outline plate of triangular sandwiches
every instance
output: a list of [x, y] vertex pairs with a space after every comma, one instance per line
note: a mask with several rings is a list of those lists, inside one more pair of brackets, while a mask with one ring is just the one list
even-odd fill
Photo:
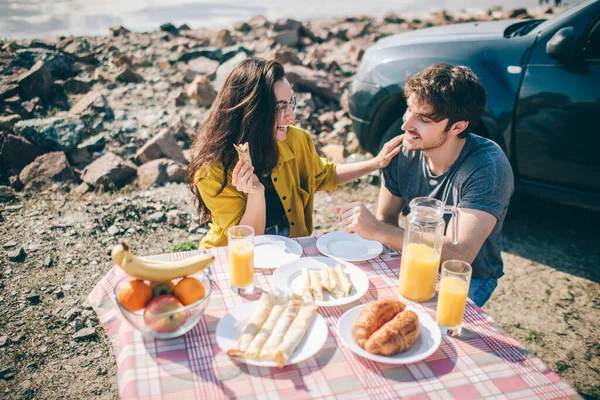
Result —
[[256, 366], [269, 367], [281, 367], [303, 361], [315, 355], [327, 341], [328, 329], [324, 318], [318, 313], [316, 304], [297, 295], [275, 294], [263, 292], [260, 300], [240, 305], [223, 317], [219, 322], [216, 329], [216, 337], [218, 346], [231, 357], [245, 363]]
[[301, 296], [306, 300], [314, 301], [317, 306], [337, 306], [351, 303], [361, 298], [369, 288], [369, 280], [365, 273], [359, 268], [351, 263], [321, 256], [304, 257], [281, 266], [273, 273], [273, 284], [278, 291], [289, 294], [296, 294]]

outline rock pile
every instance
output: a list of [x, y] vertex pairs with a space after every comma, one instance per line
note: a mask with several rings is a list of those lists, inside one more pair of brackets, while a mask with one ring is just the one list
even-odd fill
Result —
[[526, 10], [504, 11], [498, 9], [479, 14], [454, 16], [444, 12], [434, 12], [428, 18], [408, 20], [392, 13], [381, 18], [361, 17], [337, 18], [301, 22], [289, 19], [271, 22], [259, 15], [228, 30], [192, 29], [167, 23], [154, 32], [134, 33], [122, 26], [112, 27], [110, 36], [90, 37], [61, 37], [55, 41], [37, 40], [0, 42], [0, 184], [16, 190], [42, 190], [49, 187], [65, 188], [72, 184], [80, 185], [74, 193], [83, 193], [90, 190], [110, 190], [133, 184], [146, 189], [166, 182], [183, 182], [191, 142], [228, 74], [240, 62], [250, 56], [276, 60], [284, 64], [288, 78], [299, 98], [298, 125], [313, 133], [316, 146], [325, 156], [339, 161], [360, 150], [348, 114], [347, 89], [366, 49], [382, 37], [427, 26], [477, 20], [529, 17]]

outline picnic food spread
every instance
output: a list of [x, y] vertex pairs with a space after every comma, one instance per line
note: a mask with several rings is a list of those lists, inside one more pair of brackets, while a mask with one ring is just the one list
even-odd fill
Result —
[[290, 297], [263, 292], [252, 315], [244, 327], [235, 345], [226, 352], [233, 357], [243, 357], [260, 360], [275, 361], [279, 367], [283, 367], [286, 363], [307, 332], [315, 314], [317, 306], [311, 301], [304, 301], [300, 295], [294, 295]]
[[363, 307], [355, 324], [353, 334], [357, 344], [371, 354], [375, 354], [389, 356], [410, 349], [416, 342], [420, 333], [418, 317], [413, 311], [405, 310], [405, 305], [400, 301], [393, 299], [383, 299], [368, 303]]
[[344, 271], [341, 264], [337, 264], [334, 268], [312, 269], [303, 268], [301, 271], [303, 282], [301, 293], [304, 298], [323, 301], [323, 290], [329, 292], [333, 297], [338, 298], [348, 297], [353, 287], [348, 275]]
[[[500, 331], [480, 309], [468, 302], [470, 336], [463, 341], [449, 342], [431, 315], [431, 306], [397, 301], [397, 286], [388, 277], [398, 275], [399, 260], [387, 256], [357, 266], [330, 258], [321, 257], [315, 244], [316, 238], [296, 239], [302, 247], [303, 260], [263, 274], [274, 278], [260, 281], [261, 293], [277, 290], [288, 295], [264, 293], [264, 299], [249, 300], [228, 290], [230, 267], [222, 249], [213, 249], [215, 264], [212, 280], [206, 272], [194, 276], [200, 283], [184, 278], [160, 283], [135, 280], [116, 264], [88, 296], [116, 350], [121, 398], [153, 397], [194, 398], [271, 397], [275, 398], [318, 397], [397, 398], [399, 393], [406, 395], [439, 395], [451, 378], [452, 392], [449, 398], [484, 397], [495, 394], [521, 395], [534, 393], [547, 398], [576, 398], [578, 394], [538, 359], [528, 354], [515, 339]], [[292, 292], [299, 292], [301, 269], [332, 269], [339, 261], [353, 283], [352, 294], [346, 298], [331, 301], [359, 300], [360, 305], [346, 307], [330, 306], [298, 296], [287, 297]], [[177, 299], [183, 306], [185, 294], [195, 294], [200, 286], [204, 288], [203, 298], [187, 306], [150, 317], [145, 315], [149, 296], [167, 309], [174, 303], [163, 299]], [[191, 255], [187, 252], [149, 257], [155, 260], [177, 260]], [[475, 385], [465, 376], [476, 376], [486, 381], [485, 385]], [[173, 342], [151, 342], [148, 338], [165, 339], [179, 337], [187, 335]], [[370, 284], [369, 299], [358, 300], [365, 294], [360, 287]], [[489, 363], [494, 376], [482, 374], [483, 366]], [[133, 312], [121, 305], [130, 301], [134, 308], [145, 307]], [[412, 368], [391, 368], [385, 365], [416, 365]], [[235, 367], [240, 362], [263, 369]], [[348, 381], [356, 382], [356, 389], [348, 390]], [[131, 287], [131, 294], [125, 289], [121, 297], [118, 289]], [[181, 386], [182, 378], [195, 384]], [[444, 341], [448, 347], [442, 351], [437, 349]], [[446, 365], [452, 365], [452, 376], [448, 375]], [[124, 318], [114, 318], [115, 308]], [[524, 388], [524, 376], [532, 377]], [[375, 362], [361, 362], [356, 356]], [[285, 285], [278, 284], [277, 272]], [[214, 380], [209, 377], [236, 377]], [[510, 357], [497, 357], [501, 351]], [[325, 299], [330, 294], [324, 289]]]

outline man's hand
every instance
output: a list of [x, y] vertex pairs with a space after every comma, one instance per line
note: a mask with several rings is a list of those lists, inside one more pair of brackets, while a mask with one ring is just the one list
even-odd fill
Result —
[[375, 217], [365, 206], [363, 203], [355, 202], [339, 207], [335, 207], [334, 210], [338, 215], [338, 222], [339, 220], [347, 233], [358, 233], [363, 238], [369, 240], [375, 240], [375, 236], [381, 223]]
[[249, 161], [243, 161], [239, 160], [236, 165], [232, 173], [232, 183], [238, 191], [243, 192], [249, 194], [259, 193], [264, 190], [264, 186], [260, 182], [257, 177], [254, 173], [254, 167], [250, 165]]
[[403, 141], [404, 133], [392, 139], [385, 144], [384, 145], [379, 153], [375, 158], [377, 164], [379, 169], [382, 169], [388, 166], [394, 156], [395, 157], [400, 151], [399, 144]]

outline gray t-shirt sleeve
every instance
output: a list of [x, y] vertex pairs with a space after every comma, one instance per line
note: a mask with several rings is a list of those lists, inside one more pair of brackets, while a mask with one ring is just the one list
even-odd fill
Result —
[[402, 195], [399, 191], [399, 184], [398, 180], [399, 176], [399, 155], [396, 155], [391, 161], [387, 167], [383, 169], [383, 175], [385, 187], [389, 190], [391, 194], [397, 197], [402, 197]]
[[463, 208], [474, 209], [486, 212], [500, 219], [504, 210], [508, 207], [514, 188], [514, 179], [511, 168], [503, 154], [488, 153], [487, 156], [481, 159], [481, 164], [471, 172], [469, 177], [465, 181], [461, 191], [460, 199], [458, 207]]

